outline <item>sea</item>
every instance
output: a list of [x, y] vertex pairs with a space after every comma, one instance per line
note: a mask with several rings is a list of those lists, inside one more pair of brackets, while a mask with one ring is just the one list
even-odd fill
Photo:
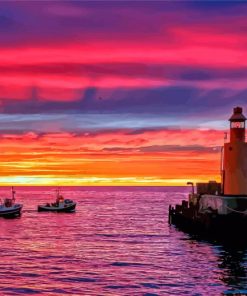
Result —
[[[24, 205], [22, 216], [16, 219], [8, 219], [0, 218], [0, 295], [50, 295], [54, 296], [69, 295], [114, 295], [143, 295], [147, 296], [164, 295], [247, 295], [247, 250], [245, 246], [226, 245], [192, 236], [168, 224], [168, 205], [177, 203], [186, 198], [189, 190], [187, 187], [61, 187], [61, 192], [65, 197], [77, 201], [76, 213], [51, 213], [37, 212], [37, 204], [54, 201], [56, 187], [16, 187], [16, 200]], [[10, 187], [0, 187], [0, 194], [2, 199], [10, 196]]]

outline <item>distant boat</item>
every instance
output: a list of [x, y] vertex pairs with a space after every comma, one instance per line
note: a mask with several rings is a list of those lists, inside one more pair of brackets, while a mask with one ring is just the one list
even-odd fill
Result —
[[57, 189], [56, 194], [56, 201], [53, 203], [47, 203], [44, 205], [38, 205], [38, 209], [39, 213], [41, 211], [62, 212], [74, 212], [76, 207], [76, 202], [70, 199], [64, 199], [64, 198], [60, 193], [59, 189]]
[[15, 203], [15, 192], [13, 188], [13, 187], [11, 188], [12, 198], [6, 198], [2, 201], [1, 199], [0, 202], [0, 217], [4, 217], [9, 218], [17, 217], [21, 215], [21, 211], [23, 206], [24, 205]]

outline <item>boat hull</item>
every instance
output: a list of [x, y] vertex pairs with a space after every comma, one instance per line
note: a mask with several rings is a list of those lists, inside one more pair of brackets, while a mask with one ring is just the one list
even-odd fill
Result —
[[41, 212], [68, 212], [66, 213], [70, 212], [74, 212], [76, 207], [76, 203], [70, 203], [72, 204], [68, 204], [62, 207], [54, 206], [39, 205], [38, 207], [38, 211]]
[[0, 209], [0, 217], [8, 218], [12, 218], [21, 216], [21, 211], [23, 206], [21, 205], [15, 205], [15, 207], [13, 207], [7, 208], [7, 207]]

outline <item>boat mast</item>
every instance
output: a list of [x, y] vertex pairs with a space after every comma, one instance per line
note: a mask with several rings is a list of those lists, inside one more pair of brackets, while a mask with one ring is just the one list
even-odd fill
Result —
[[16, 191], [15, 193], [14, 188], [12, 185], [11, 189], [12, 195], [12, 200], [15, 200], [15, 195]]

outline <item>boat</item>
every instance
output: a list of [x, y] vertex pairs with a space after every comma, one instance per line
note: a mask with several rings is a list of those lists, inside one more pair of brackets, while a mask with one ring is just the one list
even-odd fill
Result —
[[56, 201], [53, 203], [47, 203], [44, 205], [38, 205], [38, 210], [39, 212], [43, 211], [58, 212], [74, 212], [76, 207], [76, 202], [70, 199], [64, 199], [64, 198], [60, 193], [59, 189], [57, 189], [56, 192]]
[[243, 115], [241, 106], [233, 109], [233, 114], [230, 118], [230, 141], [225, 143], [221, 150], [221, 182], [211, 181], [204, 183], [196, 183], [196, 187], [192, 181], [186, 184], [191, 186], [191, 192], [187, 200], [183, 200], [180, 204], [173, 205], [169, 205], [169, 223], [186, 232], [209, 236], [219, 239], [247, 242], [246, 230], [247, 228], [247, 144], [245, 141], [245, 125], [246, 117]]
[[21, 204], [15, 203], [15, 192], [13, 187], [11, 188], [12, 198], [6, 198], [2, 201], [1, 199], [0, 202], [0, 217], [11, 218], [17, 217], [21, 216], [21, 212], [23, 205]]

